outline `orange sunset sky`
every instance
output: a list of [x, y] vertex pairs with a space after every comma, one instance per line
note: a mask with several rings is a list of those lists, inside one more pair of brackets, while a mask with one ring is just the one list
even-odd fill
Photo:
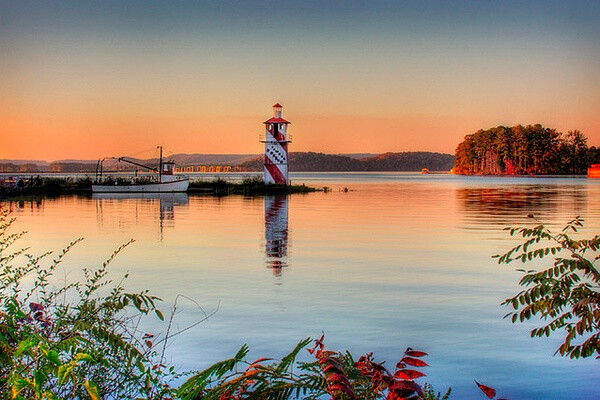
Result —
[[105, 156], [132, 154], [161, 145], [170, 153], [259, 153], [263, 150], [258, 138], [275, 102], [281, 102], [293, 139], [290, 150], [335, 153], [405, 151], [435, 151], [452, 153], [465, 135], [490, 126], [540, 123], [564, 132], [577, 128], [587, 135], [592, 146], [600, 144], [600, 1], [413, 2], [393, 1], [270, 1], [126, 2], [110, 1], [32, 2], [0, 2], [0, 159], [93, 159]]

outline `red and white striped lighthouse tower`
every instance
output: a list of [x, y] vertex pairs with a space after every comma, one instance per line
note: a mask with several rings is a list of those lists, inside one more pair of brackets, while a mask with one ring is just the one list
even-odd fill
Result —
[[288, 169], [288, 143], [292, 141], [288, 139], [287, 128], [289, 122], [282, 118], [282, 106], [278, 103], [273, 106], [273, 117], [263, 123], [266, 125], [265, 137], [263, 141], [265, 145], [264, 172], [264, 182], [267, 184], [274, 184], [287, 185], [289, 182]]

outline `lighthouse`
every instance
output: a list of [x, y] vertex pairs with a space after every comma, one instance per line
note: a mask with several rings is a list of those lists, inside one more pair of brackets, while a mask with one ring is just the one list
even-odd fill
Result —
[[289, 181], [288, 170], [288, 143], [292, 141], [288, 139], [287, 128], [289, 122], [282, 118], [282, 106], [278, 103], [273, 106], [273, 117], [264, 122], [266, 127], [265, 136], [263, 141], [265, 145], [264, 168], [264, 183], [270, 184], [288, 185]]

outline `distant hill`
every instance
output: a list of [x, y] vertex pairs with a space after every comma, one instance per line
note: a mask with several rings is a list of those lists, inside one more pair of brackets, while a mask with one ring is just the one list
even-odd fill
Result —
[[[376, 155], [369, 153], [339, 154], [329, 154], [310, 152], [291, 152], [289, 156], [290, 171], [307, 172], [332, 171], [419, 171], [423, 168], [427, 168], [433, 171], [449, 171], [454, 163], [454, 155], [429, 152], [411, 152], [387, 153]], [[263, 171], [263, 156], [259, 154], [175, 154], [164, 158], [174, 161], [178, 167], [206, 165], [219, 165], [240, 166], [243, 171]], [[72, 160], [57, 160], [50, 163], [44, 161], [0, 160], [0, 172], [62, 172], [67, 173], [95, 171], [97, 160]], [[137, 168], [124, 162], [119, 163], [114, 159], [105, 160], [103, 165], [105, 170], [132, 170]], [[153, 167], [158, 167], [158, 159], [141, 159], [126, 157], [130, 160]]]
[[173, 160], [177, 165], [200, 165], [213, 164], [222, 165], [220, 164], [238, 165], [250, 160], [254, 159], [260, 156], [259, 154], [174, 154], [167, 157], [169, 160]]
[[425, 167], [432, 171], [448, 171], [454, 166], [454, 155], [431, 152], [401, 152], [399, 153], [386, 153], [373, 157], [360, 160], [366, 164], [366, 170], [371, 171], [419, 171]]
[[11, 164], [15, 165], [30, 164], [35, 164], [41, 166], [46, 166], [46, 167], [50, 164], [46, 161], [40, 160], [30, 160], [10, 159], [0, 159], [0, 164]]
[[[413, 152], [387, 153], [367, 158], [357, 159], [342, 155], [333, 155], [310, 152], [293, 152], [289, 154], [289, 171], [296, 172], [339, 171], [419, 171], [425, 167], [433, 171], [449, 171], [454, 163], [454, 155], [429, 152]], [[263, 158], [259, 157], [240, 165], [243, 170], [254, 171], [263, 171]]]
[[11, 162], [0, 162], [0, 173], [33, 173], [46, 172], [50, 169], [47, 163], [40, 165], [31, 162], [25, 163], [19, 163], [19, 164]]
[[87, 173], [91, 173], [96, 171], [97, 163], [95, 162], [89, 162], [63, 161], [58, 162], [54, 162], [50, 163], [49, 170], [50, 172], [65, 173], [76, 173], [80, 172]]
[[59, 160], [55, 160], [48, 164], [59, 163], [75, 163], [92, 164], [96, 164], [98, 160], [97, 159], [91, 160], [71, 159], [63, 159]]
[[372, 157], [379, 155], [376, 153], [348, 153], [346, 154], [334, 154], [336, 155], [349, 157], [355, 159], [360, 159]]

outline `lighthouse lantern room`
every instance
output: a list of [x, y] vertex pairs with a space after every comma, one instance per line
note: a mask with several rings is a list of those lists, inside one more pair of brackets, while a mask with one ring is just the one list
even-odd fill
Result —
[[287, 129], [289, 122], [282, 118], [282, 106], [278, 103], [273, 106], [273, 117], [264, 122], [266, 129], [265, 136], [263, 141], [265, 145], [264, 168], [264, 182], [267, 184], [289, 185], [288, 164], [288, 143], [291, 142], [288, 138]]

